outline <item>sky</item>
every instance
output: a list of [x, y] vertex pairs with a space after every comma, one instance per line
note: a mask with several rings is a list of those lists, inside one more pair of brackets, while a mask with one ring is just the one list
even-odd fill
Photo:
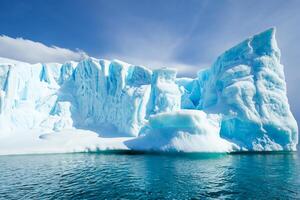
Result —
[[300, 97], [298, 83], [300, 79], [300, 0], [294, 0], [160, 0], [42, 0], [0, 0], [0, 57], [6, 57], [32, 63], [39, 62], [64, 62], [68, 60], [79, 60], [87, 56], [109, 59], [119, 59], [129, 63], [146, 66], [150, 68], [157, 68], [163, 66], [178, 68], [180, 76], [195, 77], [198, 70], [210, 66], [220, 54], [234, 45], [255, 34], [263, 31], [271, 27], [276, 27], [276, 37], [282, 53], [281, 61], [284, 65], [288, 91], [288, 95], [292, 111], [300, 123]]

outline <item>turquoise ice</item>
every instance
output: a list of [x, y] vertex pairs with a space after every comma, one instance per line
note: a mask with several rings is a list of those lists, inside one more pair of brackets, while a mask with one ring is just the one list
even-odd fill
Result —
[[[223, 152], [230, 151], [244, 151], [248, 150], [259, 151], [296, 150], [298, 139], [298, 129], [296, 121], [291, 113], [286, 93], [286, 85], [283, 66], [280, 62], [280, 52], [275, 37], [275, 29], [272, 28], [248, 39], [223, 53], [210, 68], [200, 70], [195, 79], [189, 78], [176, 78], [176, 69], [166, 68], [151, 70], [142, 66], [133, 65], [117, 60], [110, 61], [101, 59], [87, 58], [78, 63], [74, 62], [68, 62], [64, 64], [54, 63], [42, 63], [32, 64], [1, 58], [0, 63], [0, 138], [18, 137], [25, 132], [35, 131], [40, 133], [55, 134], [58, 138], [65, 130], [88, 130], [106, 138], [123, 137], [131, 137], [123, 143], [130, 149], [142, 150]], [[90, 145], [95, 145], [92, 140]]]

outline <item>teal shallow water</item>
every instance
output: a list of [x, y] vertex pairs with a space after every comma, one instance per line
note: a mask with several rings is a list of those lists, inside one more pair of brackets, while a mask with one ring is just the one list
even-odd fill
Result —
[[133, 154], [119, 153], [96, 154], [98, 153], [73, 154], [32, 155], [16, 156], [0, 156], [0, 199], [217, 199], [300, 199], [300, 153], [260, 154], [236, 154], [232, 155], [220, 154]]

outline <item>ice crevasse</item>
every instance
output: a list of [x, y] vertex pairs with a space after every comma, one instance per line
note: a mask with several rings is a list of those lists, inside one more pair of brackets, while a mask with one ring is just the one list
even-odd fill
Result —
[[0, 59], [0, 154], [9, 153], [12, 148], [14, 153], [27, 152], [56, 152], [116, 149], [201, 152], [260, 151], [296, 150], [298, 139], [298, 130], [297, 123], [290, 110], [286, 93], [286, 87], [283, 66], [280, 62], [280, 52], [275, 37], [275, 29], [273, 28], [248, 39], [223, 53], [210, 68], [200, 70], [195, 78], [176, 78], [176, 69], [166, 68], [151, 70], [142, 66], [133, 65], [117, 60], [110, 61], [101, 59], [87, 58], [77, 63], [71, 61], [64, 64], [54, 63], [43, 63], [31, 64], [3, 58]]

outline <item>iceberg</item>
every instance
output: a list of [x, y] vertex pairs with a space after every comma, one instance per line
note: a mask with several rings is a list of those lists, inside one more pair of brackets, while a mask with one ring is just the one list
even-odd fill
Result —
[[200, 70], [195, 78], [177, 78], [177, 70], [169, 68], [151, 70], [143, 66], [132, 65], [122, 61], [87, 58], [79, 62], [30, 64], [0, 57], [0, 154], [21, 153], [35, 153], [89, 151], [116, 149], [147, 151], [221, 152], [244, 151], [295, 151], [298, 143], [298, 128], [297, 123], [290, 110], [283, 67], [280, 61], [280, 52], [275, 37], [275, 29], [271, 28], [244, 41], [220, 55], [210, 68]]

